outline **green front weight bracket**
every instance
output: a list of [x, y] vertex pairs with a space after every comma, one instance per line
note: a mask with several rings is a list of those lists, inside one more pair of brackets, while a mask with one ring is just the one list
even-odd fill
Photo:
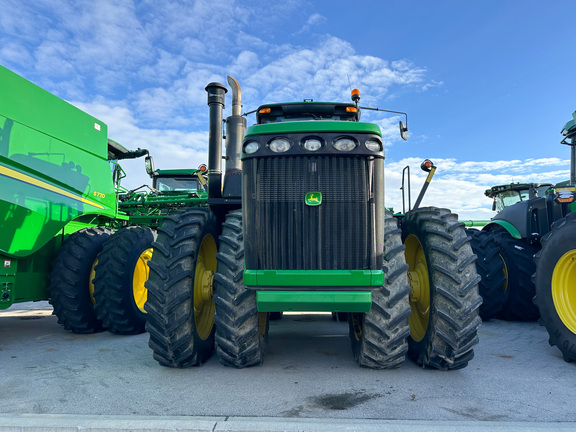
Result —
[[272, 312], [289, 311], [312, 312], [362, 312], [366, 313], [370, 311], [372, 303], [372, 293], [369, 291], [257, 291], [257, 307], [259, 312]]
[[243, 276], [244, 284], [250, 287], [328, 287], [339, 287], [343, 288], [348, 287], [378, 287], [384, 285], [384, 272], [380, 270], [245, 270]]

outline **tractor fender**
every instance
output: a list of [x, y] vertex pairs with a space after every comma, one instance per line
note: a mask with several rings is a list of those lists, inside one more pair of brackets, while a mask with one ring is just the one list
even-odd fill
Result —
[[493, 231], [499, 229], [505, 229], [513, 238], [518, 239], [522, 238], [520, 233], [516, 227], [509, 221], [500, 219], [495, 219], [497, 220], [493, 220], [482, 228], [482, 231]]

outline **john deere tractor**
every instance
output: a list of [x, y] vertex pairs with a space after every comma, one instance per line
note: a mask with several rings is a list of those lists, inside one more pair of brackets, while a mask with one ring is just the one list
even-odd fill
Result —
[[528, 231], [534, 232], [527, 224], [532, 216], [527, 216], [527, 208], [534, 212], [533, 202], [541, 206], [553, 185], [549, 183], [513, 183], [490, 187], [484, 194], [493, 200], [492, 209], [500, 213], [487, 223], [482, 231], [475, 229], [467, 229], [467, 234], [471, 237], [473, 250], [480, 258], [477, 262], [478, 271], [482, 276], [479, 288], [483, 301], [479, 314], [484, 321], [495, 317], [510, 320], [535, 320], [540, 315], [532, 300], [535, 292], [531, 279], [534, 269], [533, 256], [538, 238], [529, 236]]
[[147, 291], [145, 283], [149, 275], [148, 262], [152, 255], [152, 243], [157, 237], [156, 229], [165, 217], [172, 212], [191, 207], [205, 207], [207, 199], [205, 175], [205, 164], [198, 169], [188, 169], [156, 170], [151, 156], [147, 154], [145, 162], [147, 171], [152, 179], [152, 186], [142, 186], [134, 190], [124, 190], [119, 193], [119, 210], [128, 216], [128, 220], [123, 221], [115, 226], [118, 230], [104, 243], [95, 267], [94, 288], [95, 305], [98, 317], [106, 329], [116, 334], [136, 334], [145, 331], [146, 315], [144, 305], [147, 299]]
[[[206, 86], [210, 116], [208, 183], [208, 208], [192, 208], [167, 216], [159, 229], [149, 264], [148, 299], [144, 307], [148, 313], [149, 344], [158, 363], [172, 367], [196, 366], [207, 360], [215, 349], [222, 364], [238, 368], [260, 365], [266, 356], [270, 313], [289, 311], [347, 313], [352, 351], [357, 364], [375, 369], [399, 367], [407, 354], [423, 367], [447, 370], [465, 367], [472, 358], [477, 339], [479, 297], [475, 258], [462, 224], [449, 210], [432, 207], [415, 208], [398, 219], [384, 208], [384, 151], [381, 130], [377, 125], [360, 121], [361, 112], [359, 92], [354, 90], [351, 103], [305, 101], [261, 105], [256, 111], [256, 124], [246, 129], [246, 119], [241, 115], [240, 86], [232, 77], [227, 78], [232, 90], [232, 115], [226, 119], [226, 169], [222, 177], [222, 129], [226, 87], [218, 82]], [[406, 137], [407, 127], [400, 121], [401, 134]]]
[[[470, 232], [473, 248], [478, 257], [478, 271], [482, 278], [480, 289], [484, 302], [481, 313], [483, 319], [498, 318], [513, 320], [534, 320], [539, 318], [550, 334], [550, 343], [559, 347], [567, 361], [576, 360], [576, 298], [574, 292], [574, 279], [576, 275], [576, 244], [575, 161], [576, 133], [575, 120], [570, 120], [561, 131], [564, 137], [561, 143], [571, 146], [571, 169], [570, 180], [553, 185], [549, 184], [503, 185], [488, 189], [486, 195], [505, 205], [496, 206], [500, 211], [482, 231]], [[506, 198], [514, 197], [512, 202], [506, 202]], [[576, 120], [576, 112], [572, 115]]]

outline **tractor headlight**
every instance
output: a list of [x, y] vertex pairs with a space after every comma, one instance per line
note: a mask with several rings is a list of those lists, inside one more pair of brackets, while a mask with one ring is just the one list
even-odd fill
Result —
[[252, 154], [259, 150], [260, 145], [259, 144], [258, 142], [254, 141], [248, 141], [244, 146], [244, 153], [247, 154]]
[[318, 139], [314, 138], [307, 138], [309, 139], [305, 139], [302, 145], [305, 149], [311, 151], [315, 151], [319, 150], [322, 146], [322, 142]]
[[382, 150], [382, 145], [378, 140], [372, 139], [368, 139], [365, 143], [366, 148], [371, 151], [377, 152]]
[[274, 138], [268, 145], [269, 147], [273, 152], [280, 153], [288, 151], [292, 146], [292, 143], [289, 139], [285, 138]]
[[338, 150], [341, 151], [348, 152], [354, 150], [358, 145], [358, 143], [354, 140], [350, 138], [340, 138], [333, 142], [333, 147]]

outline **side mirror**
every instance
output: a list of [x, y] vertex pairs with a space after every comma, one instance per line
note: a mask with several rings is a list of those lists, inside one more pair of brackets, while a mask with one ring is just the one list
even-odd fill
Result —
[[496, 196], [493, 201], [492, 210], [492, 211], [496, 211]]
[[405, 122], [400, 121], [399, 123], [400, 133], [403, 140], [407, 140], [407, 133], [408, 129], [404, 123]]
[[146, 156], [145, 161], [145, 167], [147, 174], [151, 177], [155, 176], [154, 175], [154, 170], [155, 172], [153, 158], [150, 156]]

